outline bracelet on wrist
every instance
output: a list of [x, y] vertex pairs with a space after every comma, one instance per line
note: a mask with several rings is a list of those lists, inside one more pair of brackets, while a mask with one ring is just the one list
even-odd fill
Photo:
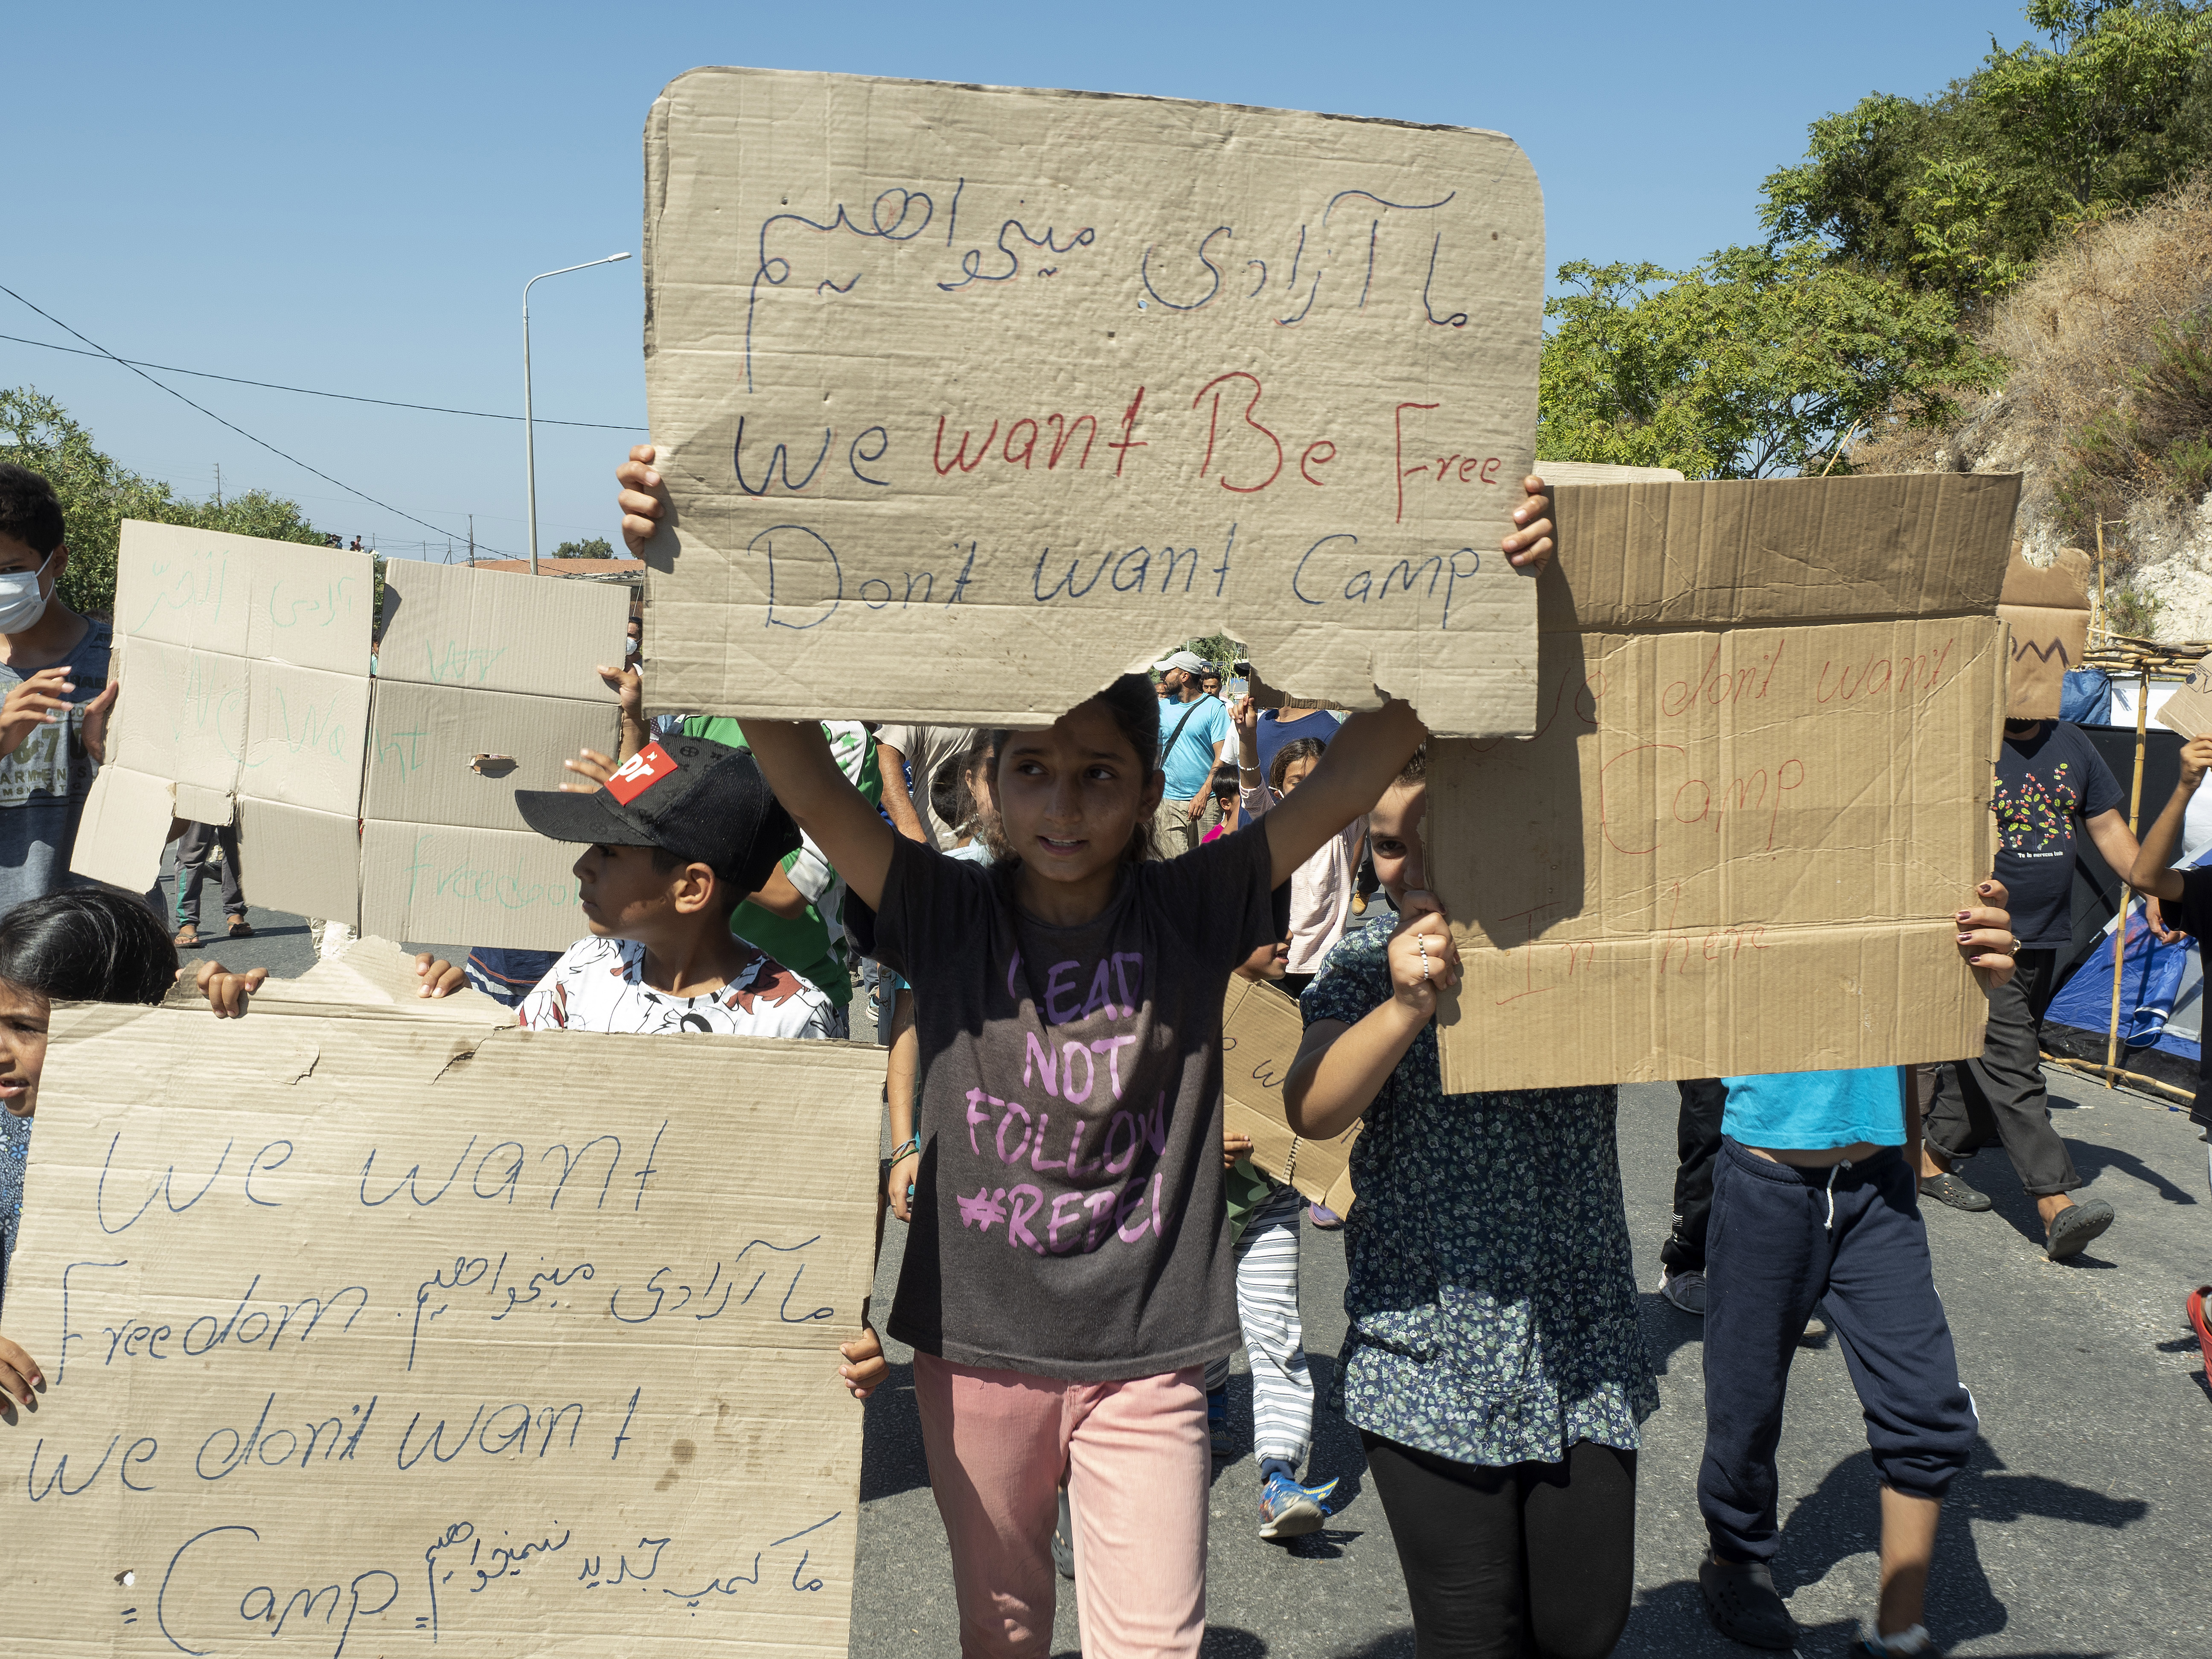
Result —
[[918, 1155], [920, 1149], [918, 1136], [912, 1136], [896, 1147], [890, 1156], [890, 1162], [894, 1165], [909, 1155]]

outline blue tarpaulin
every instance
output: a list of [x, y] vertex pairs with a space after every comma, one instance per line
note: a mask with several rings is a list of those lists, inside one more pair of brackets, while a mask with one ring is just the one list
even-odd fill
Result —
[[[2153, 1048], [2193, 1064], [2199, 1060], [2203, 983], [2197, 941], [2185, 936], [2172, 945], [2161, 943], [2151, 933], [2139, 902], [2127, 915], [2122, 967], [2118, 1025], [2124, 1044], [2132, 1048]], [[2048, 1009], [2048, 1021], [2097, 1035], [2100, 1042], [2112, 1029], [2112, 964], [2118, 928], [2108, 927], [2100, 943], [2063, 985]], [[2196, 868], [2212, 865], [2212, 848], [2195, 860]]]

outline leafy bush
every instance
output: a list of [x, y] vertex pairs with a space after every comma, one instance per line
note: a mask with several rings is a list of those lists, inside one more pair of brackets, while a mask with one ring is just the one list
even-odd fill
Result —
[[272, 539], [321, 544], [325, 537], [308, 524], [297, 503], [257, 489], [221, 501], [179, 498], [168, 485], [126, 470], [95, 447], [90, 434], [56, 402], [29, 387], [0, 388], [0, 458], [40, 473], [52, 483], [62, 501], [70, 559], [60, 592], [64, 603], [80, 611], [106, 614], [112, 610], [120, 524], [126, 518], [191, 526]]

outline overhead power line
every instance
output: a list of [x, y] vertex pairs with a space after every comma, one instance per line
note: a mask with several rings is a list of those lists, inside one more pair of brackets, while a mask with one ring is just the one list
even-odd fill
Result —
[[350, 494], [445, 538], [450, 531], [385, 502], [303, 461], [240, 427], [145, 373], [144, 369], [113, 354], [5, 285], [0, 283], [0, 290], [92, 349], [94, 353], [120, 364], [159, 389], [252, 443]]
[[[517, 422], [524, 421], [521, 416], [489, 411], [477, 411], [300, 387], [118, 357], [102, 351], [89, 350], [0, 333], [0, 339], [72, 355], [111, 359], [131, 368], [160, 371], [298, 394], [396, 408]], [[606, 430], [636, 432], [646, 428], [633, 425], [557, 420], [537, 416], [537, 423]]]

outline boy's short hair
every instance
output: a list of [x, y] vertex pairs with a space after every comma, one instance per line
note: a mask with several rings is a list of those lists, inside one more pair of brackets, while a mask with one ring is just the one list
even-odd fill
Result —
[[14, 463], [0, 463], [0, 533], [22, 542], [41, 556], [50, 554], [65, 540], [65, 521], [59, 499], [51, 483], [40, 475]]
[[515, 803], [526, 822], [538, 833], [563, 842], [651, 848], [656, 871], [669, 874], [690, 862], [705, 863], [730, 890], [732, 904], [765, 884], [784, 857], [800, 845], [798, 827], [774, 795], [750, 752], [699, 738], [684, 736], [657, 740], [625, 762], [599, 789], [588, 793], [516, 790]]
[[1425, 782], [1427, 752], [1427, 744], [1425, 739], [1408, 759], [1394, 781], [1394, 787], [1409, 787]]

